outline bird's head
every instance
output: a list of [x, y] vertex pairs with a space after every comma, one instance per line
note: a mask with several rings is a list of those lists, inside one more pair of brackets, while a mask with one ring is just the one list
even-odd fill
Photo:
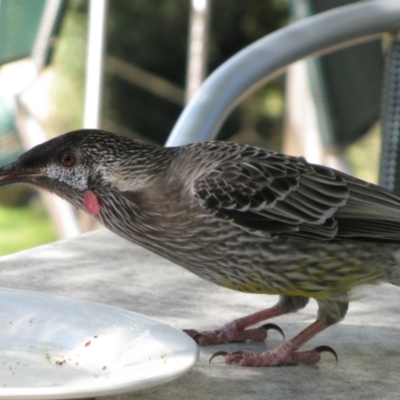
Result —
[[148, 146], [132, 140], [106, 132], [97, 130], [79, 130], [62, 135], [37, 146], [24, 153], [15, 161], [0, 168], [0, 186], [16, 183], [26, 183], [54, 193], [67, 200], [76, 206], [84, 209], [95, 216], [99, 211], [95, 204], [99, 199], [90, 195], [100, 192], [104, 189], [114, 187], [119, 190], [129, 185], [123, 175], [129, 165], [130, 186], [140, 185], [143, 166], [143, 152]]

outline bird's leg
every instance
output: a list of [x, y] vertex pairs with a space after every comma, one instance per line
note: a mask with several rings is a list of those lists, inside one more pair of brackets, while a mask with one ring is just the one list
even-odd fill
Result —
[[268, 330], [273, 329], [278, 331], [284, 336], [282, 330], [274, 324], [266, 324], [259, 328], [245, 329], [262, 321], [288, 313], [297, 311], [308, 303], [308, 298], [295, 296], [282, 296], [279, 301], [275, 306], [235, 320], [223, 326], [222, 328], [211, 331], [199, 332], [193, 329], [186, 330], [184, 331], [198, 343], [203, 345], [245, 341], [249, 340], [256, 341], [262, 341], [266, 339]]
[[[346, 313], [348, 306], [348, 302], [337, 302], [324, 300], [318, 303], [320, 306], [317, 320], [310, 325], [289, 341], [284, 343], [273, 350], [264, 352], [260, 354], [243, 351], [238, 351], [230, 353], [220, 351], [216, 353], [211, 357], [210, 361], [217, 356], [223, 356], [226, 363], [230, 364], [234, 363], [243, 366], [270, 366], [293, 365], [300, 363], [312, 364], [317, 363], [320, 359], [322, 352], [327, 351], [334, 355], [337, 362], [337, 356], [335, 351], [331, 348], [327, 346], [320, 346], [308, 351], [298, 351], [303, 345], [316, 335], [328, 327], [342, 319]], [[323, 308], [325, 304], [328, 308]]]
[[318, 362], [320, 359], [320, 353], [317, 348], [309, 351], [298, 352], [297, 350], [305, 343], [317, 334], [329, 326], [325, 320], [317, 318], [317, 320], [292, 339], [289, 341], [284, 343], [273, 350], [264, 352], [260, 354], [244, 351], [238, 351], [230, 353], [224, 352], [218, 352], [214, 354], [210, 360], [219, 355], [224, 356], [226, 363], [230, 364], [235, 363], [241, 366], [269, 366], [292, 365], [302, 362], [302, 363], [311, 364]]

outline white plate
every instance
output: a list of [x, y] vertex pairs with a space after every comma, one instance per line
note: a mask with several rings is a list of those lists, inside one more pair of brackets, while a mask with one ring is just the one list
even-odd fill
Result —
[[181, 331], [136, 313], [104, 305], [44, 294], [6, 289], [1, 288], [0, 293], [0, 399], [63, 399], [84, 398], [114, 394], [148, 388], [175, 379], [190, 370], [198, 359], [198, 348], [194, 341]]

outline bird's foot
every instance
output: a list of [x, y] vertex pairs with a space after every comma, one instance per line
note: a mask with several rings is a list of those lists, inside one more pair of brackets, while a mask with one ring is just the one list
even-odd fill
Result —
[[246, 329], [241, 328], [236, 321], [230, 323], [223, 326], [222, 328], [211, 331], [197, 332], [199, 331], [193, 329], [185, 330], [183, 331], [186, 333], [196, 341], [196, 343], [204, 345], [236, 342], [240, 342], [249, 340], [254, 341], [261, 341], [265, 340], [268, 334], [268, 330], [276, 330], [284, 337], [284, 333], [280, 327], [274, 324], [266, 324], [258, 328]]
[[329, 352], [334, 356], [337, 363], [338, 359], [336, 352], [330, 346], [319, 346], [309, 351], [294, 351], [292, 346], [288, 346], [288, 343], [285, 343], [273, 350], [264, 352], [260, 354], [244, 351], [237, 351], [230, 353], [222, 351], [217, 352], [210, 358], [210, 362], [216, 357], [220, 356], [224, 357], [225, 364], [237, 364], [240, 366], [253, 366], [257, 367], [266, 366], [272, 366], [295, 365], [299, 363], [314, 364], [320, 360], [322, 352]]

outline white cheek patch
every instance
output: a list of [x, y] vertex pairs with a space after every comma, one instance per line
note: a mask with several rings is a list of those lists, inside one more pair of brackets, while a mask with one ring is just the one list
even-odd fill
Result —
[[87, 180], [88, 172], [82, 165], [78, 165], [71, 168], [67, 168], [59, 166], [51, 166], [45, 170], [47, 176], [51, 179], [57, 180], [71, 187], [71, 188], [83, 191], [88, 189]]

